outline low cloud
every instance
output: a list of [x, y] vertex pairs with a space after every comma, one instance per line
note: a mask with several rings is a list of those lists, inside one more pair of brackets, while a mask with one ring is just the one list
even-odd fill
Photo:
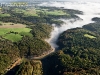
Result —
[[57, 48], [58, 47], [56, 43], [58, 38], [60, 34], [69, 29], [78, 27], [82, 27], [82, 26], [90, 23], [94, 23], [93, 22], [91, 19], [95, 17], [100, 17], [100, 15], [97, 13], [100, 13], [99, 9], [100, 11], [100, 4], [99, 3], [85, 2], [48, 2], [50, 3], [45, 3], [41, 4], [43, 6], [45, 4], [45, 6], [58, 7], [64, 7], [66, 9], [73, 9], [83, 11], [84, 14], [82, 15], [76, 15], [78, 16], [82, 19], [84, 20], [76, 20], [76, 21], [72, 23], [71, 21], [75, 20], [73, 19], [68, 20], [62, 19], [65, 23], [60, 26], [62, 27], [59, 27], [55, 25], [53, 25], [54, 28], [52, 32], [51, 31], [51, 35], [49, 39], [46, 39], [46, 40], [52, 47]]

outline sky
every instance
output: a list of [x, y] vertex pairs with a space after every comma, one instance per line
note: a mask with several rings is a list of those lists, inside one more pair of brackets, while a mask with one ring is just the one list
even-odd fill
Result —
[[[95, 2], [100, 2], [100, 0], [49, 0], [52, 1], [89, 1], [92, 2], [90, 1]], [[1, 1], [50, 1], [48, 0], [0, 0]]]
[[[70, 1], [81, 1], [88, 2], [86, 1], [93, 2], [100, 2], [100, 0], [69, 0]], [[66, 1], [68, 1], [66, 0], [64, 0]]]

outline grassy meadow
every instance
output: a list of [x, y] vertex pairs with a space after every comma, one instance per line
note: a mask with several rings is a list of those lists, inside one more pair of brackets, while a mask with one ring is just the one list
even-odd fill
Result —
[[60, 10], [55, 10], [53, 11], [46, 11], [46, 14], [49, 15], [66, 15], [66, 13]]
[[[30, 28], [26, 28], [24, 25], [21, 24], [18, 24], [18, 27], [17, 24], [14, 25], [14, 24], [13, 25], [9, 25], [10, 23], [8, 23], [8, 25], [2, 25], [2, 26], [0, 26], [0, 35], [2, 38], [5, 38], [5, 39], [11, 40], [12, 42], [17, 42], [18, 41], [21, 40], [22, 37], [24, 36], [32, 36], [32, 34], [31, 33], [29, 33], [31, 30]], [[7, 24], [7, 23], [6, 23]]]

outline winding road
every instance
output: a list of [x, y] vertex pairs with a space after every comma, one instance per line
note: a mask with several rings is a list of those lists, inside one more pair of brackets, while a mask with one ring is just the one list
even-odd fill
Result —
[[30, 57], [31, 60], [38, 60], [42, 59], [47, 56], [54, 52], [55, 50], [53, 47], [52, 50], [50, 50], [46, 52], [45, 51], [42, 55], [35, 57]]

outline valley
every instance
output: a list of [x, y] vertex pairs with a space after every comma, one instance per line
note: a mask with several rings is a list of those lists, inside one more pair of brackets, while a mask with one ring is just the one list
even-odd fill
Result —
[[37, 4], [35, 7], [31, 6], [19, 7], [15, 6], [11, 7], [0, 7], [0, 58], [0, 75], [51, 75], [99, 75], [100, 73], [100, 54], [100, 24], [100, 17], [98, 9], [99, 9], [98, 3], [90, 3], [74, 2], [76, 3], [70, 2], [41, 2], [41, 4]]

